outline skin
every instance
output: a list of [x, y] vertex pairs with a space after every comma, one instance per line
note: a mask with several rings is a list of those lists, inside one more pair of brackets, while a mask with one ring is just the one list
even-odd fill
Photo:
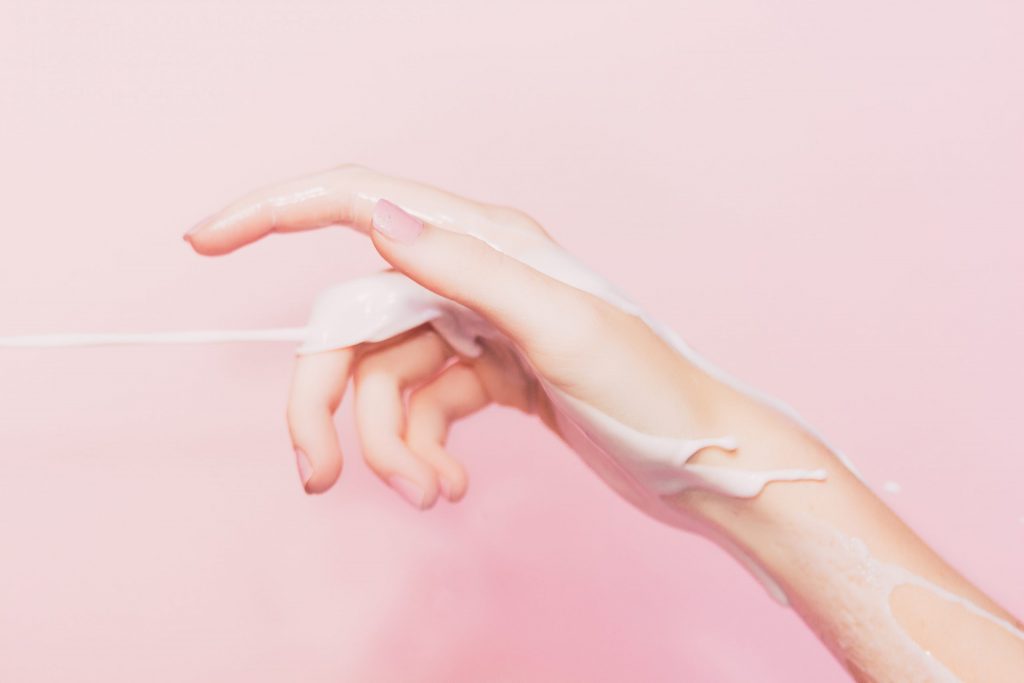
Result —
[[[780, 411], [713, 378], [666, 345], [642, 321], [585, 292], [548, 277], [507, 255], [552, 240], [535, 221], [518, 210], [475, 202], [416, 182], [389, 177], [360, 167], [346, 166], [248, 194], [198, 225], [184, 237], [202, 255], [223, 255], [270, 234], [346, 225], [366, 234], [391, 266], [423, 286], [480, 314], [508, 337], [530, 365], [528, 370], [509, 350], [490, 344], [479, 358], [460, 357], [429, 327], [417, 328], [385, 342], [298, 357], [289, 398], [288, 426], [299, 456], [309, 459], [303, 486], [308, 493], [326, 492], [338, 478], [343, 462], [332, 417], [352, 379], [356, 417], [365, 459], [370, 468], [415, 506], [428, 509], [441, 496], [455, 502], [464, 496], [468, 483], [465, 467], [444, 448], [452, 424], [494, 402], [534, 414], [557, 434], [552, 407], [537, 383], [537, 375], [567, 394], [588, 403], [622, 423], [648, 434], [682, 437], [704, 434], [732, 434], [741, 446], [735, 454], [708, 448], [691, 462], [749, 469], [826, 468], [828, 481], [769, 486], [754, 499], [734, 499], [695, 489], [661, 501], [666, 511], [657, 518], [687, 529], [703, 529], [717, 540], [738, 547], [764, 567], [784, 589], [794, 608], [858, 681], [895, 680], [899, 664], [871, 654], [873, 634], [846, 622], [834, 599], [845, 589], [819, 560], [818, 548], [806, 540], [829, 528], [862, 540], [880, 562], [898, 565], [1020, 628], [1019, 622], [945, 562], [836, 459], [825, 445]], [[1024, 681], [1024, 639], [920, 587], [909, 585], [894, 590], [888, 606], [905, 633], [964, 681]], [[383, 197], [422, 220], [424, 229], [411, 241], [396, 240], [374, 229], [374, 210]]]

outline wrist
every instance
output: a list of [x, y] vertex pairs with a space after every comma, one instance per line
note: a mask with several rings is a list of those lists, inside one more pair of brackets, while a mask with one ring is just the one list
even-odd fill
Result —
[[791, 418], [768, 405], [728, 387], [718, 387], [709, 403], [709, 421], [701, 430], [706, 435], [727, 435], [735, 438], [738, 448], [732, 452], [710, 448], [695, 455], [690, 463], [753, 472], [794, 469], [826, 471], [826, 480], [772, 481], [753, 498], [737, 498], [702, 489], [687, 490], [669, 502], [701, 524], [712, 528], [729, 542], [738, 544], [760, 559], [766, 568], [783, 565], [797, 554], [796, 543], [803, 527], [824, 521], [842, 528], [869, 507], [874, 496], [823, 442]]

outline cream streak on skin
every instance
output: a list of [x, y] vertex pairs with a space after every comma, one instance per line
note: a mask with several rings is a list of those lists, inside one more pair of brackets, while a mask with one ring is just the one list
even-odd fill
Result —
[[[734, 541], [672, 506], [664, 500], [688, 489], [702, 489], [737, 498], [753, 498], [772, 482], [825, 481], [825, 469], [740, 470], [690, 463], [693, 456], [707, 448], [735, 451], [740, 445], [730, 434], [711, 434], [682, 439], [643, 434], [556, 388], [534, 373], [554, 408], [560, 434], [598, 475], [629, 501], [660, 521], [708, 535], [735, 556], [780, 603], [788, 604], [784, 588]], [[299, 341], [298, 354], [310, 354], [386, 340], [428, 323], [460, 354], [473, 358], [481, 352], [480, 340], [506, 345], [527, 369], [530, 363], [505, 336], [475, 312], [431, 292], [400, 273], [388, 271], [333, 286], [318, 295], [306, 327], [227, 331], [195, 331], [119, 334], [65, 334], [0, 338], [0, 347], [36, 348], [120, 344], [165, 344], [273, 341]], [[814, 538], [800, 539], [807, 552], [808, 581], [832, 581], [826, 592], [835, 592], [835, 608], [848, 615], [853, 628], [872, 628], [872, 649], [857, 656], [865, 661], [901, 662], [892, 681], [958, 680], [902, 630], [889, 605], [892, 592], [898, 585], [918, 585], [1022, 638], [1016, 627], [902, 568], [877, 562], [863, 542], [826, 527]], [[774, 406], [813, 434], [791, 408], [741, 385], [696, 354], [676, 334], [647, 316], [635, 303], [557, 246], [528, 239], [500, 245], [493, 235], [470, 234], [545, 274], [598, 297], [640, 319], [679, 353], [716, 378]], [[420, 221], [388, 202], [379, 201], [374, 223], [382, 232], [402, 242], [415, 239]]]

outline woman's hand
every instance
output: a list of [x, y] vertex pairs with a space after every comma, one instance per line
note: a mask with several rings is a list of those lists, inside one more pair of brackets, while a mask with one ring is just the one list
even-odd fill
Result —
[[[344, 224], [369, 234], [377, 250], [400, 274], [383, 275], [396, 294], [395, 278], [407, 277], [495, 332], [479, 335], [481, 354], [460, 356], [445, 339], [443, 324], [412, 326], [390, 340], [299, 356], [289, 402], [288, 419], [305, 490], [318, 493], [332, 486], [341, 470], [341, 455], [332, 419], [350, 375], [355, 377], [355, 407], [365, 458], [373, 470], [417, 507], [429, 507], [440, 494], [457, 501], [466, 491], [466, 470], [443, 449], [450, 423], [494, 402], [537, 414], [578, 452], [617, 491], [655, 517], [682, 527], [698, 526], [746, 565], [781, 600], [792, 605], [858, 680], [962, 680], [1019, 681], [1024, 670], [1024, 637], [1013, 617], [958, 574], [908, 528], [797, 419], [714, 377], [667, 332], [656, 328], [608, 284], [571, 260], [532, 219], [514, 210], [477, 203], [418, 184], [390, 178], [359, 168], [345, 167], [247, 196], [196, 227], [185, 238], [202, 254], [223, 254], [268, 234]], [[824, 479], [823, 470], [764, 470], [795, 465], [827, 468], [829, 480], [763, 489], [767, 481]], [[738, 450], [726, 453], [725, 440], [706, 437], [734, 435]], [[733, 475], [732, 487], [718, 485]]]
[[[241, 199], [196, 226], [185, 238], [200, 254], [224, 254], [273, 232], [290, 232], [344, 224], [369, 235], [376, 249], [396, 270], [435, 293], [472, 310], [500, 331], [510, 344], [484, 339], [479, 357], [462, 357], [428, 324], [386, 341], [298, 357], [288, 406], [288, 422], [303, 486], [310, 493], [327, 491], [341, 473], [342, 457], [332, 419], [351, 375], [354, 379], [355, 411], [365, 459], [375, 473], [418, 508], [430, 507], [440, 495], [457, 502], [468, 487], [465, 468], [443, 448], [451, 424], [493, 402], [533, 413], [558, 432], [553, 409], [539, 382], [547, 383], [641, 433], [672, 437], [700, 436], [711, 425], [710, 378], [665, 343], [643, 321], [585, 290], [611, 288], [567, 257], [532, 218], [516, 210], [479, 203], [409, 181], [384, 176], [363, 168], [347, 166], [259, 191]], [[613, 469], [591, 463], [616, 489], [630, 497], [636, 487]], [[571, 285], [542, 272], [555, 268]]]

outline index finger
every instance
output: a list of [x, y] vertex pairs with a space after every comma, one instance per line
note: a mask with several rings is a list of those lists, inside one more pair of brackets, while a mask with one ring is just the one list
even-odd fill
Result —
[[379, 199], [387, 198], [429, 223], [463, 232], [481, 233], [484, 238], [502, 228], [493, 218], [495, 213], [504, 209], [492, 207], [416, 182], [388, 176], [357, 166], [344, 166], [259, 190], [234, 202], [197, 225], [184, 236], [197, 252], [208, 255], [226, 254], [273, 232], [294, 232], [338, 225], [348, 226], [369, 234], [374, 203]]

